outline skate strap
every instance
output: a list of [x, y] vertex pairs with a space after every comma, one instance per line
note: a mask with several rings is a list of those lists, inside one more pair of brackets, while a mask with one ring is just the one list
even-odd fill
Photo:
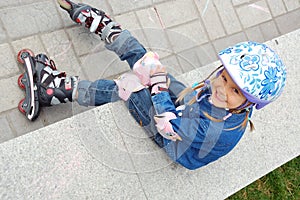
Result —
[[105, 12], [104, 12], [100, 10], [91, 9], [91, 17], [93, 17], [93, 20], [90, 26], [90, 32], [96, 32], [98, 27], [100, 23], [102, 23], [103, 20], [105, 16]]
[[47, 78], [42, 82], [42, 86], [47, 87], [58, 75], [49, 74]]
[[104, 40], [107, 38], [109, 39], [110, 35], [114, 32], [116, 33], [120, 33], [122, 31], [119, 29], [114, 30], [113, 27], [117, 26], [121, 26], [117, 23], [112, 21], [103, 28], [101, 36], [101, 39]]
[[58, 73], [52, 73], [48, 74], [48, 77], [40, 84], [44, 87], [45, 87], [49, 86], [51, 82], [53, 82], [55, 78], [59, 77], [63, 77], [67, 76], [65, 74], [65, 72], [62, 72]]

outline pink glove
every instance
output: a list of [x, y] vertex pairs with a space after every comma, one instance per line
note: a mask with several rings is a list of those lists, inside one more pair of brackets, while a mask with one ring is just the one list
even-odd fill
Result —
[[182, 138], [173, 130], [172, 125], [169, 121], [177, 118], [175, 114], [171, 112], [167, 112], [157, 115], [154, 116], [154, 119], [156, 123], [156, 127], [157, 127], [159, 133], [165, 138], [170, 140], [175, 141], [177, 140], [182, 141]]

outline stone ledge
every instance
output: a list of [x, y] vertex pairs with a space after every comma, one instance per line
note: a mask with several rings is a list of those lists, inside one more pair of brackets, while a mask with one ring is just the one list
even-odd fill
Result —
[[[230, 153], [217, 161], [195, 171], [190, 171], [172, 163], [165, 154], [148, 139], [143, 131], [131, 118], [121, 102], [105, 105], [85, 112], [9, 141], [0, 144], [0, 175], [0, 191], [1, 199], [81, 199], [85, 198], [94, 199], [115, 199], [121, 197], [127, 199], [224, 199], [274, 169], [299, 155], [300, 151], [299, 120], [298, 113], [300, 109], [300, 89], [296, 83], [300, 77], [298, 66], [300, 55], [298, 42], [300, 38], [300, 30], [298, 30], [267, 42], [271, 46], [280, 54], [288, 69], [287, 85], [283, 94], [276, 103], [269, 105], [261, 111], [255, 112], [253, 118], [256, 128], [255, 132], [247, 132], [234, 150]], [[216, 62], [183, 75], [180, 79], [192, 84], [195, 80], [200, 80], [220, 63]]]

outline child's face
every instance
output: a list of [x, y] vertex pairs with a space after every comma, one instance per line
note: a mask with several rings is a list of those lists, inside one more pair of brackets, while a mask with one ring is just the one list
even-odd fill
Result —
[[239, 88], [233, 81], [225, 69], [223, 71], [216, 79], [212, 81], [211, 86], [212, 84], [212, 94], [211, 98], [213, 105], [220, 108], [224, 108], [233, 109], [238, 107], [246, 101], [245, 97], [242, 93]]

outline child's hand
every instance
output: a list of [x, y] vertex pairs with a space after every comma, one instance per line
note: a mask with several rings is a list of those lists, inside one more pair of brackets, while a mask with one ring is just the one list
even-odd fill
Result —
[[165, 138], [169, 140], [175, 141], [177, 140], [182, 141], [182, 138], [174, 131], [171, 122], [170, 124], [170, 120], [175, 119], [177, 118], [175, 114], [171, 112], [167, 112], [157, 115], [155, 115], [154, 118], [158, 132]]

